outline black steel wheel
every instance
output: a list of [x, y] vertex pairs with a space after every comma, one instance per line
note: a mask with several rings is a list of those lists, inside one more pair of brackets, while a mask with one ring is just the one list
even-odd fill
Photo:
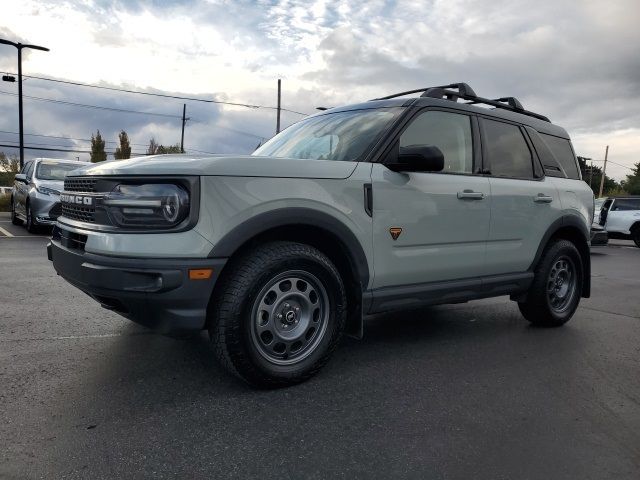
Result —
[[561, 313], [570, 306], [574, 295], [576, 294], [576, 268], [572, 259], [564, 255], [557, 258], [550, 270], [547, 281], [547, 293], [550, 307], [557, 313]]
[[263, 357], [274, 364], [283, 365], [295, 364], [309, 355], [315, 350], [322, 339], [327, 327], [329, 312], [329, 300], [327, 292], [320, 280], [308, 272], [297, 270], [290, 270], [277, 275], [265, 285], [255, 299], [251, 314], [253, 319], [251, 333], [254, 346]]
[[217, 357], [228, 370], [254, 386], [265, 387], [279, 387], [299, 383], [313, 376], [326, 362], [338, 343], [344, 328], [346, 313], [346, 294], [342, 280], [335, 266], [328, 257], [315, 248], [304, 244], [277, 241], [265, 244], [232, 259], [225, 268], [212, 297], [209, 315], [209, 329]]
[[526, 297], [525, 301], [519, 303], [519, 308], [524, 317], [534, 325], [551, 327], [562, 325], [571, 319], [579, 303], [581, 296], [583, 280], [583, 269], [581, 256], [574, 244], [567, 240], [555, 240], [547, 246], [534, 272], [534, 279]]

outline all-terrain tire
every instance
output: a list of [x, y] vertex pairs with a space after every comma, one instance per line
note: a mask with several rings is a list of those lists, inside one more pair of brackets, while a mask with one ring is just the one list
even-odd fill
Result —
[[570, 320], [578, 306], [581, 296], [583, 281], [583, 267], [581, 257], [579, 252], [573, 243], [567, 240], [555, 240], [547, 246], [534, 272], [534, 279], [528, 293], [525, 301], [518, 304], [521, 312], [526, 319], [534, 325], [548, 327], [558, 327]]
[[252, 385], [263, 388], [276, 388], [300, 383], [310, 378], [325, 364], [338, 344], [345, 326], [346, 314], [346, 296], [344, 284], [335, 266], [328, 257], [314, 247], [299, 243], [276, 241], [259, 246], [230, 261], [225, 268], [214, 292], [209, 310], [209, 330], [217, 358], [226, 369]]

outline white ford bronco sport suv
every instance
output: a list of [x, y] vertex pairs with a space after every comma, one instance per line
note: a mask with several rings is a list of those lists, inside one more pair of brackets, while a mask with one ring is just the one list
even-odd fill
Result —
[[593, 194], [581, 177], [567, 132], [542, 116], [525, 110], [515, 98], [487, 99], [478, 97], [468, 85], [462, 83], [404, 92], [360, 104], [328, 110], [300, 121], [267, 142], [250, 156], [157, 156], [96, 164], [67, 175], [61, 196], [62, 212], [47, 251], [57, 273], [106, 307], [139, 323], [163, 331], [208, 329], [218, 357], [227, 369], [253, 385], [273, 387], [301, 382], [317, 372], [327, 361], [343, 333], [362, 336], [363, 314], [504, 295], [516, 300], [524, 317], [535, 325], [558, 326], [572, 318], [581, 297], [590, 296], [589, 234], [594, 205]]

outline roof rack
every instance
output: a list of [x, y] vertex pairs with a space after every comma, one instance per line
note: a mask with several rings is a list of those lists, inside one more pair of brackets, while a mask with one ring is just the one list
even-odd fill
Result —
[[525, 110], [521, 103], [514, 97], [504, 97], [496, 99], [488, 99], [477, 96], [472, 88], [467, 83], [454, 83], [447, 85], [422, 88], [401, 92], [383, 97], [377, 98], [372, 100], [384, 100], [421, 92], [421, 97], [425, 97], [445, 99], [456, 102], [460, 99], [469, 101], [465, 104], [483, 104], [492, 106], [496, 108], [508, 110], [529, 116], [548, 122], [551, 122], [547, 117], [530, 111]]

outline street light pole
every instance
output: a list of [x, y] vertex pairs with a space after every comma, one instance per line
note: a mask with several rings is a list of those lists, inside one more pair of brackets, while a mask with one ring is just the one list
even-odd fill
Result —
[[18, 81], [19, 113], [19, 130], [20, 168], [22, 168], [24, 164], [24, 149], [23, 126], [23, 106], [22, 83], [22, 49], [27, 48], [44, 51], [49, 51], [49, 49], [45, 47], [34, 45], [18, 43], [2, 39], [0, 39], [0, 44], [4, 44], [14, 46], [18, 51]]

